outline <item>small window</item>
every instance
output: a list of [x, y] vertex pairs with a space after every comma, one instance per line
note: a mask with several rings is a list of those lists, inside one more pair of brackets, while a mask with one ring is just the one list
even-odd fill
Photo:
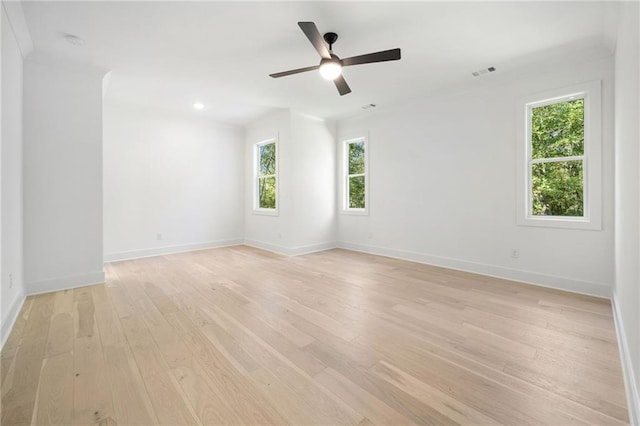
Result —
[[368, 201], [367, 156], [367, 146], [365, 138], [358, 138], [356, 139], [348, 140], [344, 142], [345, 183], [344, 190], [344, 210], [352, 212], [363, 213], [367, 213]]
[[273, 214], [277, 212], [277, 148], [275, 140], [269, 140], [255, 144], [255, 166], [256, 170], [255, 185], [255, 195], [254, 210], [261, 212]]
[[601, 215], [600, 175], [601, 163], [600, 87], [598, 82], [549, 93], [525, 102], [525, 118], [524, 165], [520, 171], [524, 178], [523, 214], [519, 218], [519, 224], [592, 229], [600, 229]]

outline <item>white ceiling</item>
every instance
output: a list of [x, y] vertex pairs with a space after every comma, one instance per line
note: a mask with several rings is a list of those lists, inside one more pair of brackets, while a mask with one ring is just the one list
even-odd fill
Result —
[[[363, 112], [361, 106], [372, 103], [384, 106], [427, 95], [446, 88], [478, 85], [541, 63], [551, 64], [564, 58], [608, 54], [611, 49], [611, 16], [615, 16], [617, 4], [609, 2], [208, 2], [42, 2], [24, 1], [23, 8], [36, 50], [113, 70], [106, 97], [148, 106], [195, 112], [190, 108], [196, 100], [206, 104], [203, 113], [227, 122], [243, 124], [273, 108], [290, 107], [316, 116], [335, 119]], [[322, 80], [317, 71], [276, 79], [267, 76], [271, 73], [318, 64], [320, 58], [297, 25], [297, 21], [314, 21], [321, 32], [335, 31], [340, 35], [333, 49], [338, 56], [346, 57], [399, 47], [402, 51], [402, 61], [347, 67], [343, 74], [354, 92], [341, 98], [331, 82]], [[73, 46], [64, 40], [65, 33], [77, 35], [86, 41], [83, 46]], [[498, 72], [476, 79], [471, 72], [494, 65]]]

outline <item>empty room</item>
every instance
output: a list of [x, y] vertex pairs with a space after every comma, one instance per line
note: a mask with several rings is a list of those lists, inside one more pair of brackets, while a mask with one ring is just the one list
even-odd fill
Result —
[[1, 0], [0, 275], [0, 425], [369, 425], [640, 425], [640, 1], [299, 1], [53, 1]]

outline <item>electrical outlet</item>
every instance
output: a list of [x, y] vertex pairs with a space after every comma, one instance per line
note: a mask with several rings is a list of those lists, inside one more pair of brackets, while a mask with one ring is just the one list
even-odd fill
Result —
[[157, 240], [162, 240], [163, 238], [162, 234], [161, 233], [157, 233], [157, 237], [156, 235]]
[[12, 288], [13, 282], [13, 275], [11, 274], [9, 274], [9, 288]]
[[519, 249], [511, 249], [511, 257], [514, 258], [519, 258], [520, 256], [520, 254]]

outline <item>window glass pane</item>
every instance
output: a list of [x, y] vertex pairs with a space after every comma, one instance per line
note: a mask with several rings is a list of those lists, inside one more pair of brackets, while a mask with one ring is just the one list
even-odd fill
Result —
[[365, 173], [365, 145], [363, 140], [359, 142], [355, 142], [348, 145], [349, 165], [348, 174], [358, 174]]
[[584, 99], [576, 99], [576, 100], [564, 102], [533, 108], [531, 120], [532, 141], [532, 159], [584, 155]]
[[259, 173], [261, 175], [271, 175], [276, 173], [276, 147], [275, 143], [268, 143], [270, 144], [259, 145], [259, 152], [260, 156]]
[[276, 177], [268, 177], [266, 178], [258, 178], [259, 194], [259, 208], [274, 209], [276, 208]]
[[349, 177], [349, 208], [365, 208], [365, 176], [357, 176], [355, 177]]
[[532, 164], [532, 183], [533, 215], [570, 216], [584, 217], [583, 168], [582, 160], [575, 161], [569, 161], [538, 163]]

